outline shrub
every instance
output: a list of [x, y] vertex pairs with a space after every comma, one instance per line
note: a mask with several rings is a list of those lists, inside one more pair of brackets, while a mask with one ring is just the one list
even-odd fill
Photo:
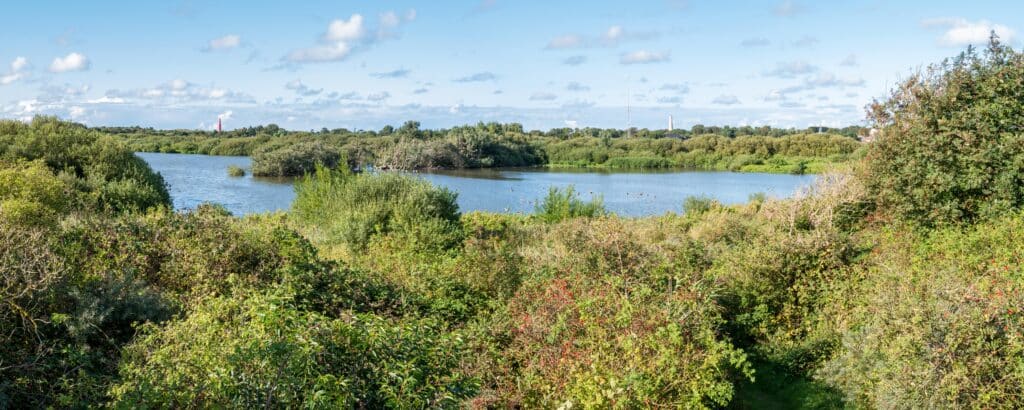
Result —
[[989, 46], [981, 55], [970, 49], [955, 59], [931, 66], [926, 72], [912, 76], [897, 87], [887, 100], [872, 105], [870, 115], [881, 135], [871, 146], [867, 158], [866, 182], [878, 201], [880, 209], [890, 210], [895, 217], [925, 226], [970, 222], [1019, 208], [1024, 202], [1024, 136], [1016, 126], [1024, 121], [1024, 55], [1000, 44], [994, 36]]
[[837, 311], [850, 313], [834, 321], [843, 332], [841, 348], [820, 372], [820, 376], [842, 390], [850, 402], [864, 407], [1011, 408], [1018, 406], [1024, 390], [1024, 287], [1020, 244], [1024, 242], [1024, 216], [1017, 214], [998, 218], [967, 229], [948, 227], [929, 233], [912, 233], [898, 227], [889, 228], [876, 240], [880, 243], [866, 267], [854, 298], [846, 298]]
[[595, 408], [677, 407], [702, 408], [727, 405], [733, 394], [731, 379], [733, 372], [750, 374], [744, 355], [717, 332], [722, 321], [715, 303], [713, 284], [662, 256], [623, 229], [623, 222], [615, 219], [579, 220], [563, 223], [546, 237], [534, 259], [524, 262], [533, 272], [491, 326], [496, 344], [489, 349], [498, 357], [482, 371], [493, 390], [478, 399], [483, 406], [534, 408], [570, 407]]
[[569, 218], [586, 217], [595, 217], [605, 215], [607, 212], [603, 205], [603, 199], [599, 196], [593, 199], [589, 202], [585, 202], [578, 197], [574, 187], [570, 185], [563, 190], [556, 187], [551, 187], [547, 195], [540, 203], [535, 206], [535, 216], [541, 220], [548, 223], [558, 222]]
[[238, 166], [234, 165], [229, 165], [227, 169], [228, 175], [232, 177], [242, 177], [246, 175], [246, 173], [244, 169]]
[[683, 212], [688, 214], [699, 215], [704, 213], [714, 208], [721, 207], [721, 204], [715, 199], [705, 196], [689, 196], [683, 200]]
[[459, 243], [462, 235], [455, 193], [445, 188], [438, 188], [421, 179], [394, 173], [360, 174], [318, 168], [315, 174], [307, 177], [296, 184], [296, 199], [293, 203], [292, 210], [299, 223], [311, 232], [312, 236], [322, 243], [343, 245], [354, 251], [364, 249], [373, 237], [381, 235], [393, 235], [412, 249], [447, 249]]
[[63, 180], [54, 175], [42, 161], [34, 161], [29, 163], [19, 162], [11, 166], [4, 166], [0, 162], [0, 217], [19, 224], [38, 226], [49, 226], [55, 224], [57, 217], [69, 211], [75, 199], [69, 196], [70, 187], [65, 184]]
[[257, 176], [300, 176], [314, 172], [318, 166], [330, 169], [336, 168], [341, 161], [341, 157], [337, 150], [317, 141], [312, 141], [277, 147], [272, 145], [263, 147], [255, 152], [252, 157], [252, 175]]
[[271, 294], [229, 299], [225, 298], [211, 299], [186, 318], [174, 321], [161, 328], [148, 326], [140, 339], [127, 348], [120, 371], [121, 381], [110, 390], [115, 407], [156, 406], [188, 407], [300, 407], [323, 408], [348, 407], [369, 408], [392, 407], [450, 407], [476, 391], [472, 380], [453, 372], [459, 361], [458, 338], [442, 335], [430, 323], [411, 321], [394, 325], [370, 315], [355, 315], [334, 319], [312, 312], [298, 310], [288, 304], [288, 298]]
[[[40, 161], [49, 168], [51, 173], [61, 178], [67, 186], [63, 195], [74, 198], [76, 207], [86, 207], [93, 210], [128, 211], [142, 211], [170, 205], [170, 199], [163, 178], [151, 170], [147, 163], [112, 138], [87, 129], [83, 126], [49, 117], [37, 117], [28, 125], [15, 121], [0, 121], [0, 159], [12, 163], [23, 161]], [[53, 187], [61, 185], [49, 183]]]

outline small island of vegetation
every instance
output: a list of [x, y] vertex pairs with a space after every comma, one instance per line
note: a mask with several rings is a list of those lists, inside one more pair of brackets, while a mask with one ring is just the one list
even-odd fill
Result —
[[236, 165], [229, 165], [227, 169], [228, 175], [232, 177], [242, 177], [246, 175], [245, 169], [241, 167]]

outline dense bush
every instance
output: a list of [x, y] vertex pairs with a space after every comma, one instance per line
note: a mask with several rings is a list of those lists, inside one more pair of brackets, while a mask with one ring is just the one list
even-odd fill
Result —
[[447, 249], [461, 241], [461, 230], [456, 194], [448, 189], [435, 187], [428, 182], [410, 176], [390, 173], [376, 174], [361, 174], [318, 168], [315, 173], [296, 183], [296, 199], [292, 205], [299, 224], [306, 228], [314, 240], [324, 244], [344, 245], [351, 251], [363, 250], [374, 236], [390, 235], [416, 249]]
[[319, 166], [332, 169], [338, 166], [341, 157], [337, 150], [320, 142], [308, 142], [278, 147], [272, 145], [264, 147], [253, 153], [252, 160], [252, 172], [254, 176], [275, 176], [279, 177], [292, 176], [301, 176], [313, 172]]
[[714, 299], [714, 286], [680, 262], [654, 252], [655, 248], [629, 233], [621, 219], [580, 220], [563, 223], [549, 233], [539, 245], [544, 250], [523, 264], [533, 272], [505, 308], [497, 313], [490, 329], [496, 344], [491, 350], [496, 357], [483, 371], [490, 390], [477, 399], [479, 405], [504, 407], [623, 408], [660, 407], [702, 408], [726, 405], [734, 395], [731, 377], [750, 373], [744, 354], [733, 346], [719, 331], [723, 321]]
[[[112, 138], [78, 125], [48, 117], [36, 117], [30, 124], [13, 121], [0, 120], [0, 166], [14, 166], [16, 170], [25, 166], [17, 164], [22, 161], [39, 161], [48, 167], [50, 172], [64, 181], [63, 195], [77, 208], [87, 208], [92, 210], [139, 211], [170, 205], [170, 198], [161, 175], [153, 172], [145, 162]], [[57, 184], [51, 182], [41, 183], [39, 169], [35, 168], [31, 175], [38, 183], [32, 183], [25, 179], [15, 185], [19, 185], [20, 203], [12, 206], [24, 210], [30, 207], [25, 201], [34, 202], [24, 197], [32, 190], [45, 191], [56, 189]]]
[[1012, 214], [967, 229], [947, 228], [928, 233], [910, 233], [898, 228], [888, 229], [877, 238], [880, 247], [865, 270], [856, 298], [842, 304], [842, 312], [849, 316], [834, 320], [844, 330], [840, 352], [821, 370], [821, 376], [841, 389], [850, 401], [865, 407], [990, 408], [1016, 408], [1024, 391], [1024, 281], [1024, 256], [1021, 245], [1024, 241], [1024, 215]]
[[0, 217], [12, 222], [25, 225], [46, 226], [53, 225], [58, 217], [69, 211], [72, 205], [72, 198], [68, 198], [71, 188], [64, 180], [59, 178], [41, 161], [34, 161], [29, 163], [19, 162], [9, 166], [4, 166], [0, 162]]
[[333, 319], [315, 312], [298, 310], [289, 304], [289, 298], [271, 294], [229, 299], [210, 299], [187, 317], [159, 327], [147, 327], [143, 336], [126, 349], [124, 362], [120, 370], [121, 382], [110, 389], [116, 407], [150, 406], [250, 408], [254, 407], [357, 408], [405, 408], [450, 407], [476, 392], [473, 380], [455, 372], [461, 354], [458, 337], [441, 333], [428, 321], [409, 320], [395, 325], [372, 315], [357, 314]]
[[1024, 120], [1024, 56], [994, 40], [980, 55], [971, 49], [956, 58], [931, 67], [925, 72], [912, 76], [898, 86], [887, 100], [875, 103], [871, 108], [871, 118], [880, 130], [880, 138], [872, 144], [867, 163], [866, 180], [878, 199], [880, 208], [890, 210], [897, 217], [927, 226], [966, 222], [1001, 214], [1024, 205], [1024, 136], [1018, 127]]
[[278, 224], [242, 222], [217, 209], [204, 207], [191, 214], [154, 213], [149, 215], [112, 218], [101, 215], [70, 220], [56, 232], [9, 225], [5, 219], [0, 219], [0, 269], [5, 281], [0, 310], [0, 326], [7, 330], [0, 338], [0, 405], [7, 402], [28, 404], [98, 402], [116, 373], [120, 347], [134, 337], [136, 324], [168, 320], [174, 313], [187, 312], [204, 299], [221, 295], [245, 294], [246, 290], [278, 286], [299, 271], [325, 272], [308, 243]]

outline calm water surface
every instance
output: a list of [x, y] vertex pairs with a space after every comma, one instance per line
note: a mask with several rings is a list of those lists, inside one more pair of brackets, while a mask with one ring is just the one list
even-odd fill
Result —
[[[799, 187], [812, 183], [815, 177], [773, 174], [685, 171], [631, 172], [609, 172], [573, 170], [528, 169], [471, 170], [424, 173], [414, 174], [433, 183], [457, 191], [461, 211], [482, 210], [500, 212], [532, 212], [536, 202], [545, 195], [550, 187], [566, 187], [572, 184], [584, 198], [601, 195], [608, 209], [621, 215], [639, 216], [681, 211], [681, 203], [687, 196], [706, 195], [728, 204], [745, 202], [751, 194], [761, 192], [777, 197], [791, 196]], [[235, 214], [241, 214], [288, 209], [295, 195], [292, 180], [256, 178], [249, 175], [251, 160], [247, 157], [210, 156], [179, 154], [138, 153], [153, 169], [163, 174], [177, 209], [189, 209], [205, 202], [219, 203]], [[239, 178], [227, 176], [228, 165], [237, 165], [246, 169], [248, 175]]]

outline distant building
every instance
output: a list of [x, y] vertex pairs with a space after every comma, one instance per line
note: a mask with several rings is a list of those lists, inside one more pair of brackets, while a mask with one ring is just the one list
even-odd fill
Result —
[[670, 134], [674, 129], [673, 117], [674, 116], [670, 115], [668, 117], [668, 130]]
[[217, 133], [221, 133], [222, 131], [222, 120], [219, 116], [218, 119], [218, 123], [217, 121], [216, 131]]

